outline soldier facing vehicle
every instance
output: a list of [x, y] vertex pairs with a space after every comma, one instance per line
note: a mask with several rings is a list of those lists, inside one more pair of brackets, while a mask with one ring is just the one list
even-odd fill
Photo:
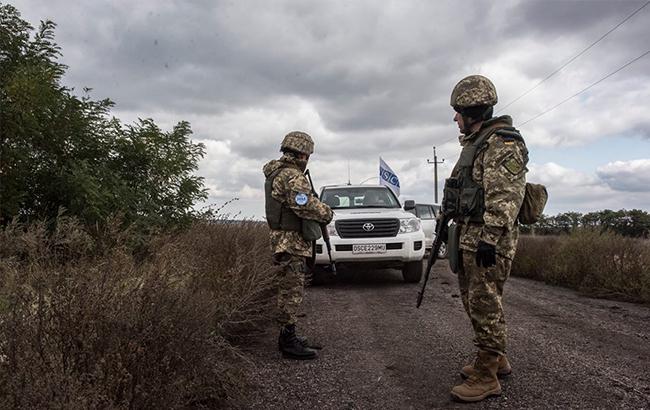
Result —
[[286, 135], [281, 144], [282, 158], [273, 160], [264, 165], [263, 170], [266, 179], [265, 186], [265, 200], [266, 216], [270, 231], [270, 241], [274, 265], [280, 266], [277, 301], [279, 312], [278, 322], [281, 327], [278, 342], [278, 346], [284, 357], [295, 359], [313, 359], [317, 357], [316, 351], [311, 348], [307, 339], [296, 334], [297, 312], [303, 299], [306, 267], [306, 257], [312, 256], [312, 242], [320, 236], [320, 224], [328, 224], [332, 219], [333, 214], [330, 207], [319, 200], [312, 192], [310, 183], [304, 173], [310, 156], [314, 150], [314, 143], [311, 137], [304, 132], [294, 131]]

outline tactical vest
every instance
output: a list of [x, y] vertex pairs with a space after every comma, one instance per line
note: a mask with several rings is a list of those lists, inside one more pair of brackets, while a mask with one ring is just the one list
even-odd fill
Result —
[[446, 179], [443, 194], [443, 212], [458, 222], [469, 223], [467, 222], [480, 223], [484, 223], [483, 216], [485, 210], [485, 206], [484, 191], [482, 185], [474, 181], [472, 177], [473, 171], [473, 165], [478, 152], [487, 144], [487, 139], [494, 133], [523, 142], [523, 138], [514, 127], [501, 127], [478, 137], [469, 144], [463, 147], [457, 166], [458, 171], [454, 177]]
[[272, 195], [273, 181], [282, 170], [287, 167], [281, 167], [272, 173], [266, 178], [265, 185], [265, 206], [266, 218], [269, 226], [272, 230], [295, 231], [302, 231], [302, 220], [286, 205], [275, 199]]

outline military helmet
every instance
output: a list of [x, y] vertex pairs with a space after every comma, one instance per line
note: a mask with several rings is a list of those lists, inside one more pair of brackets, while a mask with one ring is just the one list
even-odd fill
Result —
[[498, 100], [496, 90], [494, 84], [486, 77], [479, 75], [471, 75], [459, 81], [454, 88], [451, 95], [450, 104], [456, 111], [461, 111], [467, 108], [479, 106], [494, 106]]
[[289, 150], [292, 151], [308, 155], [311, 155], [314, 151], [314, 143], [310, 135], [306, 133], [298, 131], [292, 131], [285, 136], [281, 144], [281, 151]]

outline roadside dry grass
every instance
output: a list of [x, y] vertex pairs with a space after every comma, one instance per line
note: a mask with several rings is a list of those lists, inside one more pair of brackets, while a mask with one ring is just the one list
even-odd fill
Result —
[[211, 408], [236, 403], [246, 382], [247, 358], [236, 348], [237, 344], [256, 334], [259, 323], [267, 320], [272, 307], [273, 267], [269, 264], [266, 226], [255, 222], [232, 223], [222, 218], [198, 222], [188, 231], [180, 234], [156, 237], [146, 242], [146, 256], [135, 257], [131, 246], [133, 234], [119, 230], [117, 221], [98, 234], [92, 235], [74, 220], [61, 217], [51, 235], [43, 222], [30, 225], [11, 224], [0, 232], [0, 398], [0, 408]]
[[642, 239], [624, 237], [610, 232], [601, 233], [595, 230], [579, 230], [569, 235], [557, 236], [521, 236], [512, 271], [513, 275], [540, 280], [550, 284], [565, 286], [578, 290], [590, 296], [612, 298], [646, 303], [650, 303], [650, 241]]

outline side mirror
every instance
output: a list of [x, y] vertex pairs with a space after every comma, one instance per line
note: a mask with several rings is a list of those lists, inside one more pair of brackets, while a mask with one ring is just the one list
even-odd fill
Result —
[[415, 209], [415, 201], [413, 200], [406, 200], [404, 203], [404, 210], [408, 211], [411, 210]]

